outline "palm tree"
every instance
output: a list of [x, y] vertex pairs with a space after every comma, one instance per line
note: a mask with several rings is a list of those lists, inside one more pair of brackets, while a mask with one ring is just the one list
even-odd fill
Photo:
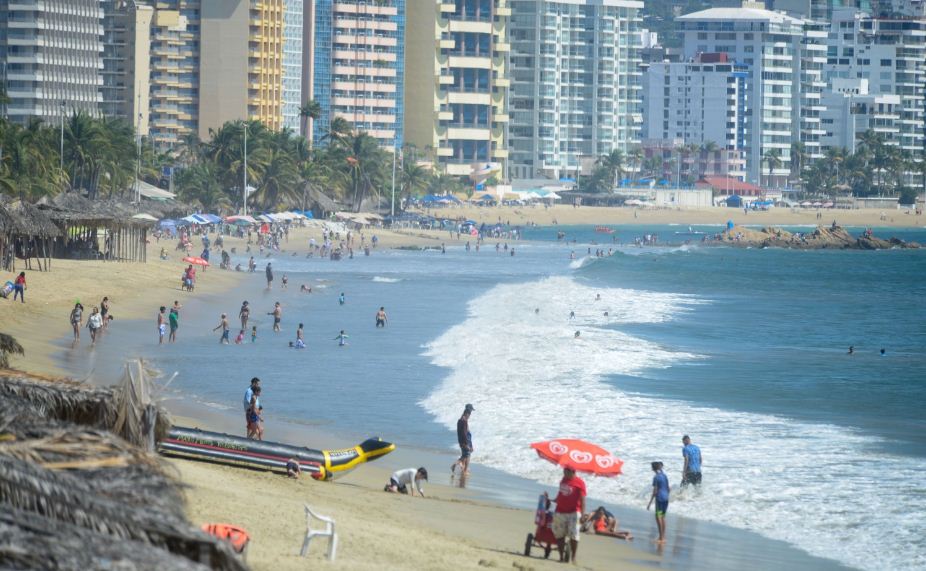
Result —
[[407, 199], [413, 194], [423, 190], [426, 188], [432, 177], [429, 171], [410, 160], [403, 161], [403, 164], [400, 173], [400, 197]]
[[290, 154], [285, 149], [273, 148], [267, 150], [267, 162], [260, 178], [259, 185], [253, 197], [262, 208], [269, 210], [295, 204], [301, 193], [297, 191], [299, 180], [299, 174]]
[[631, 173], [635, 173], [632, 177], [638, 180], [640, 178], [640, 174], [644, 158], [644, 153], [641, 147], [636, 146], [631, 149], [628, 155], [631, 167]]
[[764, 153], [763, 158], [768, 168], [768, 179], [766, 185], [771, 186], [771, 178], [773, 174], [773, 170], [780, 167], [782, 165], [781, 152], [778, 148], [773, 148], [768, 150]]
[[378, 186], [373, 181], [380, 182], [385, 161], [384, 152], [379, 146], [378, 141], [364, 132], [339, 137], [337, 145], [346, 154], [342, 167], [345, 171], [347, 185], [345, 189], [351, 198], [355, 212], [359, 212], [365, 197], [371, 190], [375, 190]]
[[596, 162], [597, 165], [604, 169], [608, 176], [609, 186], [609, 190], [616, 186], [618, 177], [624, 173], [625, 157], [623, 151], [616, 149], [612, 149], [610, 153], [605, 155], [600, 156]]
[[718, 145], [713, 141], [708, 141], [700, 147], [699, 154], [699, 159], [703, 154], [703, 158], [699, 162], [699, 180], [704, 177], [706, 168], [706, 163], [711, 161], [712, 155], [718, 151], [719, 149]]
[[806, 151], [805, 146], [802, 142], [796, 141], [791, 144], [791, 177], [793, 178], [800, 179], [802, 171], [806, 158]]

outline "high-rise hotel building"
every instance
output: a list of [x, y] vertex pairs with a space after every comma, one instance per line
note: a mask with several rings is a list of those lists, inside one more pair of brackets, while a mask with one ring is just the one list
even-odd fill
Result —
[[405, 94], [402, 89], [405, 73], [405, 29], [406, 9], [405, 0], [308, 0], [305, 7], [306, 33], [305, 76], [303, 82], [305, 99], [315, 100], [321, 106], [321, 116], [311, 124], [311, 135], [316, 144], [325, 144], [332, 120], [337, 117], [347, 120], [355, 130], [365, 132], [378, 140], [383, 147], [393, 148], [402, 146]]
[[9, 120], [25, 124], [34, 117], [56, 125], [62, 115], [69, 115], [77, 109], [98, 116], [102, 99], [103, 8], [100, 0], [0, 0], [0, 80], [4, 85], [10, 100], [4, 111]]
[[201, 0], [200, 21], [199, 96], [199, 137], [207, 139], [210, 132], [227, 122], [247, 118], [260, 121], [273, 131], [282, 128], [283, 102], [283, 0]]
[[414, 111], [405, 115], [406, 140], [434, 157], [442, 170], [452, 175], [469, 175], [476, 169], [482, 170], [489, 164], [500, 166], [502, 178], [508, 178], [509, 81], [510, 49], [508, 26], [511, 8], [508, 0], [410, 0], [408, 8], [405, 93], [407, 108]]
[[298, 133], [300, 129], [300, 108], [304, 102], [302, 96], [302, 82], [304, 18], [304, 0], [284, 0], [283, 27], [283, 58], [282, 79], [283, 83], [282, 100], [282, 126]]
[[640, 27], [643, 2], [638, 0], [511, 0], [512, 14], [509, 27], [512, 48], [511, 55], [510, 157], [512, 178], [558, 178], [577, 175], [582, 159], [595, 158], [616, 149], [626, 152], [639, 143], [642, 124]]

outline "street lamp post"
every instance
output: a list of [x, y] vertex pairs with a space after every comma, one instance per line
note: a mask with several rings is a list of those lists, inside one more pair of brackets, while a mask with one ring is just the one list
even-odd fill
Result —
[[392, 189], [391, 210], [391, 214], [394, 218], [395, 212], [395, 192], [396, 172], [396, 168], [398, 149], [394, 147], [393, 152], [392, 179]]
[[59, 157], [60, 161], [59, 165], [62, 172], [64, 168], [64, 119], [65, 113], [66, 103], [63, 99], [60, 103], [60, 146]]
[[248, 191], [247, 162], [247, 146], [248, 124], [246, 119], [244, 123], [243, 152], [243, 189], [242, 193], [243, 195], [242, 214], [246, 216], [247, 214], [247, 195]]

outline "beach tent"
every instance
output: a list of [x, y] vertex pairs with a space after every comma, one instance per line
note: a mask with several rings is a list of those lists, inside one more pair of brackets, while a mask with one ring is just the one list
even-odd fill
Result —
[[235, 215], [233, 216], [229, 216], [225, 218], [226, 222], [234, 223], [240, 226], [242, 222], [246, 224], [256, 224], [259, 222], [252, 217], [247, 215]]
[[207, 224], [211, 223], [200, 215], [192, 214], [188, 216], [181, 219], [181, 221], [185, 222], [189, 224]]
[[742, 197], [734, 194], [726, 199], [726, 206], [731, 207], [739, 208], [743, 206], [743, 201]]
[[163, 229], [171, 228], [172, 229], [178, 225], [178, 221], [171, 219], [162, 219], [158, 224], [159, 227]]

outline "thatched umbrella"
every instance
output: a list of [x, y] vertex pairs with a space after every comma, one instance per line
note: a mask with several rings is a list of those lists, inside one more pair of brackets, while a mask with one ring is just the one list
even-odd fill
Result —
[[24, 349], [13, 337], [8, 334], [0, 333], [0, 369], [4, 369], [9, 368], [9, 356], [12, 354], [24, 355]]
[[107, 569], [167, 569], [181, 571], [205, 571], [210, 567], [140, 542], [128, 540], [115, 541], [109, 536], [93, 532], [78, 526], [46, 519], [34, 513], [17, 509], [8, 505], [0, 504], [0, 567], [7, 569], [53, 569], [57, 571], [84, 571], [101, 568], [104, 562]]

